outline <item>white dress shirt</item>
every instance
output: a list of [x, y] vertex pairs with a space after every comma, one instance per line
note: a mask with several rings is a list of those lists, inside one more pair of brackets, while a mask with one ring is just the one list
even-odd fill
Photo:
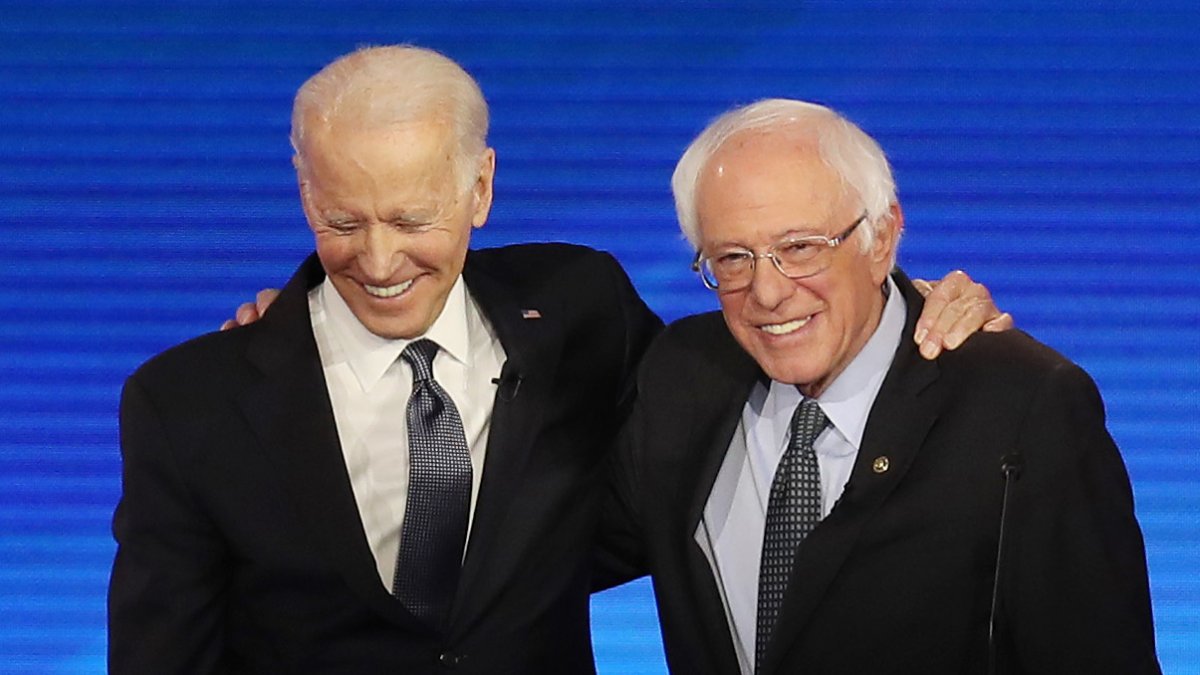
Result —
[[[791, 416], [804, 397], [795, 386], [773, 381], [767, 385], [757, 382], [743, 408], [741, 419], [713, 486], [700, 523], [694, 536], [707, 558], [718, 585], [734, 641], [742, 673], [753, 675], [756, 649], [757, 598], [762, 544], [771, 487], [776, 469], [789, 443]], [[867, 343], [844, 370], [816, 400], [831, 423], [813, 442], [821, 476], [822, 518], [833, 510], [850, 476], [860, 446], [868, 415], [901, 339], [907, 313], [902, 296], [889, 277], [887, 301], [879, 324]]]
[[[370, 332], [360, 323], [328, 279], [309, 292], [310, 315], [335, 418], [339, 439], [362, 523], [384, 587], [392, 588], [407, 497], [409, 466], [406, 408], [412, 389], [412, 369], [398, 357], [411, 340], [382, 338]], [[472, 465], [471, 521], [480, 484], [496, 388], [491, 379], [498, 377], [507, 356], [491, 326], [467, 291], [461, 275], [452, 288], [442, 311], [424, 336], [441, 346], [433, 362], [434, 377], [452, 399], [462, 419]]]

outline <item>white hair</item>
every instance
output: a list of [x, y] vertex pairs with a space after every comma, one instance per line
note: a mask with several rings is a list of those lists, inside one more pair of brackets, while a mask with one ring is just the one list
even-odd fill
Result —
[[827, 107], [803, 101], [786, 99], [765, 99], [727, 112], [712, 121], [688, 147], [677, 164], [671, 180], [677, 215], [682, 232], [694, 249], [700, 248], [696, 199], [697, 184], [709, 160], [732, 136], [747, 132], [770, 133], [799, 133], [813, 138], [817, 144], [821, 161], [838, 175], [843, 185], [859, 202], [869, 224], [860, 240], [865, 253], [891, 216], [890, 208], [897, 203], [895, 183], [886, 156], [878, 144], [857, 126]]
[[360, 130], [370, 130], [405, 123], [430, 120], [449, 126], [457, 145], [454, 162], [461, 190], [468, 189], [478, 176], [480, 157], [486, 149], [489, 119], [487, 105], [478, 84], [465, 70], [452, 60], [432, 50], [409, 45], [395, 45], [361, 48], [332, 62], [306, 81], [295, 95], [290, 139], [295, 153], [294, 162], [298, 172], [304, 173], [304, 141], [309, 125], [315, 121], [328, 126], [332, 121], [347, 122]]

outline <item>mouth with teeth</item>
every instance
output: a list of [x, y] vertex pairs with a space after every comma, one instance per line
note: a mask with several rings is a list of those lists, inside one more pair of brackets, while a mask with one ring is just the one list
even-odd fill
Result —
[[778, 336], [790, 334], [804, 327], [812, 318], [812, 314], [803, 318], [777, 324], [766, 324], [759, 326], [759, 329], [771, 335]]
[[415, 280], [411, 279], [401, 283], [389, 286], [375, 286], [363, 283], [362, 286], [367, 293], [373, 297], [385, 299], [399, 296], [409, 289]]

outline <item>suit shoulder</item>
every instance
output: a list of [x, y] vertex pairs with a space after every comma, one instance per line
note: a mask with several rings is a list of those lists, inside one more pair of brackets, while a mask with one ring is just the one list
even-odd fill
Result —
[[129, 378], [151, 388], [185, 388], [189, 384], [198, 385], [199, 381], [211, 379], [227, 370], [227, 366], [241, 361], [247, 339], [255, 330], [254, 324], [230, 330], [210, 333], [195, 337], [165, 350], [150, 358], [135, 370]]
[[739, 367], [752, 363], [752, 359], [741, 348], [730, 333], [720, 312], [714, 311], [680, 318], [669, 324], [652, 343], [644, 360], [643, 371], [656, 375], [671, 373], [677, 376], [685, 376], [698, 370], [721, 369], [729, 363]]
[[474, 250], [470, 253], [472, 263], [488, 270], [508, 276], [524, 272], [528, 274], [551, 274], [559, 270], [570, 270], [582, 266], [605, 265], [617, 265], [615, 259], [610, 254], [585, 246], [566, 243], [529, 243]]
[[210, 332], [187, 340], [152, 357], [138, 368], [129, 378], [143, 385], [154, 385], [164, 390], [194, 392], [205, 387], [226, 388], [235, 375], [246, 370], [251, 344], [264, 336], [271, 336], [265, 344], [278, 353], [302, 348], [299, 330], [310, 330], [308, 291], [325, 277], [316, 254], [311, 254], [298, 268], [264, 316], [256, 322], [227, 330]]
[[730, 336], [722, 315], [718, 310], [686, 316], [671, 322], [665, 329], [659, 341], [666, 347], [677, 349], [682, 348], [702, 349], [713, 341], [722, 339]]
[[939, 358], [939, 364], [946, 372], [971, 379], [985, 379], [989, 382], [1014, 384], [1038, 382], [1050, 375], [1062, 375], [1090, 379], [1079, 366], [1054, 349], [1042, 343], [1021, 330], [1011, 330], [1000, 333], [977, 333], [956, 350], [945, 353]]
[[587, 315], [614, 305], [642, 304], [627, 274], [612, 255], [580, 245], [538, 243], [471, 251], [464, 274], [468, 277], [468, 285], [477, 290], [487, 287], [504, 289], [511, 299], [524, 299], [530, 303], [545, 302], [563, 304], [571, 314]]

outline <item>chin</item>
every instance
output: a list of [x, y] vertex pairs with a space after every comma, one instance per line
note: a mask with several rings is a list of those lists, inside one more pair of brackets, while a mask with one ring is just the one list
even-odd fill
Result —
[[[370, 312], [354, 312], [356, 318], [369, 332], [380, 337], [388, 339], [408, 339], [420, 336], [427, 330], [428, 325], [418, 321], [414, 321], [412, 316], [400, 317], [382, 315]], [[416, 313], [407, 312], [411, 315]]]
[[793, 369], [764, 369], [768, 377], [775, 381], [796, 386], [802, 389], [820, 379], [819, 377], [800, 371]]
[[380, 337], [387, 339], [411, 339], [419, 337], [425, 333], [427, 328], [404, 326], [388, 325], [366, 325], [367, 329], [372, 333]]
[[[760, 352], [752, 355], [767, 376], [774, 380], [782, 383], [795, 385], [802, 388], [807, 385], [821, 381], [830, 371], [818, 362], [814, 362], [811, 358], [801, 360], [794, 355], [788, 356]], [[803, 350], [807, 355], [811, 355], [811, 350]]]

